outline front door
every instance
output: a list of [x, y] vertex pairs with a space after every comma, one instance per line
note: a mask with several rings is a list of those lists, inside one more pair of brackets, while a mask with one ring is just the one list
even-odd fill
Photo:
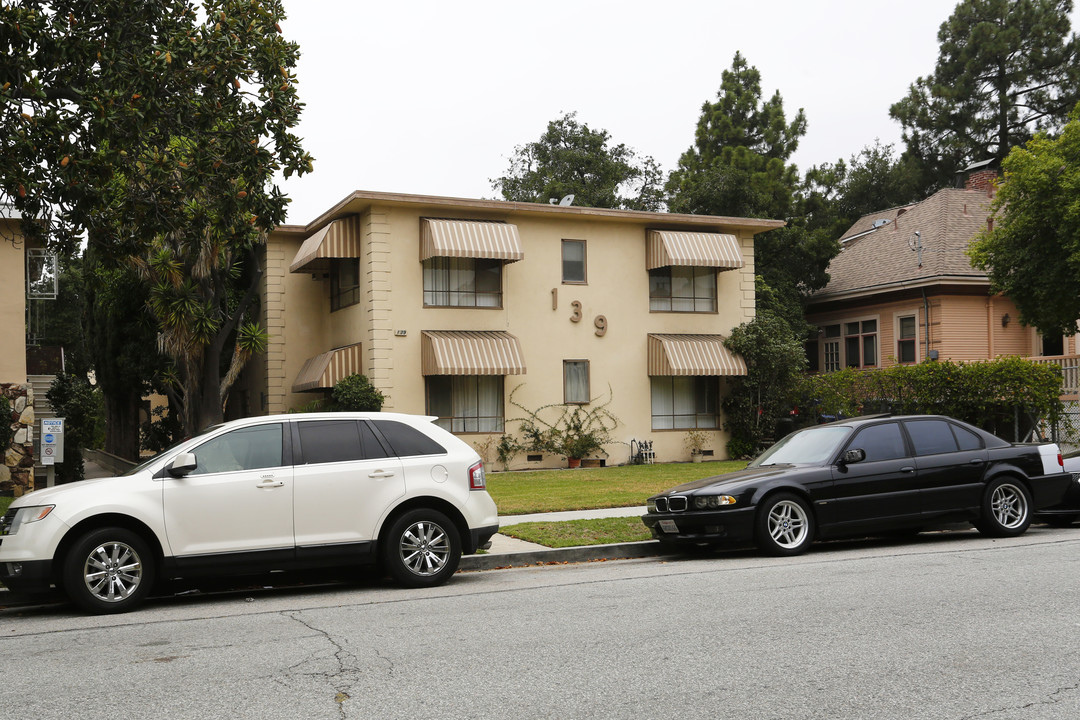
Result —
[[274, 550], [284, 550], [291, 555], [293, 544], [292, 469], [284, 458], [283, 429], [282, 423], [268, 423], [233, 430], [206, 441], [192, 450], [198, 462], [196, 469], [183, 478], [165, 477], [163, 491], [164, 520], [172, 554], [178, 557]]

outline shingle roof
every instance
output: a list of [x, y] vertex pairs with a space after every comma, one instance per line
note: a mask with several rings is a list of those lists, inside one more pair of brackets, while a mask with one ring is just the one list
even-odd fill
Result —
[[[958, 189], [943, 189], [922, 202], [868, 214], [859, 219], [841, 238], [842, 251], [829, 265], [830, 283], [813, 297], [816, 301], [837, 294], [871, 289], [901, 282], [922, 281], [943, 276], [985, 279], [987, 274], [972, 267], [965, 250], [978, 232], [986, 227], [991, 199], [982, 191]], [[917, 242], [922, 239], [922, 267], [918, 264]], [[875, 230], [875, 221], [889, 220]]]

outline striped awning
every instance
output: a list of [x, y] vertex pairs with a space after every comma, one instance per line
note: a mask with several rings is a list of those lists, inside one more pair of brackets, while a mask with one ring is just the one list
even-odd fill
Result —
[[723, 337], [718, 335], [688, 335], [648, 334], [648, 375], [653, 376], [734, 376], [747, 374], [747, 368], [743, 358], [727, 349], [723, 344]]
[[517, 226], [509, 223], [421, 218], [420, 261], [435, 257], [484, 258], [515, 262], [523, 259], [524, 254]]
[[675, 266], [689, 266], [712, 267], [723, 269], [741, 269], [745, 264], [739, 242], [735, 235], [715, 233], [685, 232], [658, 230], [647, 230], [647, 269], [651, 270], [662, 267]]
[[292, 387], [292, 392], [301, 392], [333, 388], [339, 381], [353, 374], [362, 374], [361, 344], [357, 343], [316, 355], [305, 362]]
[[290, 266], [290, 273], [322, 273], [327, 271], [329, 258], [358, 258], [360, 254], [360, 225], [359, 216], [352, 216], [333, 221], [305, 240]]
[[524, 358], [518, 339], [509, 333], [502, 331], [422, 331], [422, 371], [424, 375], [513, 375], [526, 373]]

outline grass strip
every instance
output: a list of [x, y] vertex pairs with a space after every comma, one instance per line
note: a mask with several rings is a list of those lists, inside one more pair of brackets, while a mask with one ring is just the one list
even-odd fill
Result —
[[624, 517], [552, 522], [531, 522], [512, 525], [499, 531], [505, 535], [552, 548], [558, 548], [643, 541], [651, 539], [651, 535], [639, 517]]
[[702, 463], [678, 463], [622, 466], [608, 468], [504, 472], [487, 474], [488, 491], [494, 499], [500, 515], [511, 515], [643, 505], [648, 497], [682, 483], [731, 472], [745, 467], [745, 461], [719, 461]]

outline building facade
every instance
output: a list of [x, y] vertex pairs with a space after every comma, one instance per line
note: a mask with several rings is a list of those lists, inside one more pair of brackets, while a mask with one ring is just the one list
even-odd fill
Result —
[[[262, 308], [271, 338], [266, 355], [251, 362], [242, 383], [237, 414], [275, 413], [300, 408], [351, 373], [364, 373], [387, 398], [383, 409], [437, 416], [439, 423], [477, 446], [516, 428], [516, 419], [547, 405], [576, 404], [586, 409], [602, 403], [620, 421], [613, 434], [617, 442], [605, 447], [610, 464], [627, 462], [631, 441], [652, 441], [657, 460], [690, 459], [682, 443], [688, 428], [707, 430], [715, 457], [723, 457], [726, 440], [719, 403], [730, 376], [745, 373], [745, 365], [721, 345], [732, 328], [754, 317], [753, 234], [782, 226], [781, 221], [682, 215], [357, 191], [306, 227], [283, 226], [270, 235], [266, 250]], [[566, 458], [522, 453], [510, 467], [564, 467]]]

